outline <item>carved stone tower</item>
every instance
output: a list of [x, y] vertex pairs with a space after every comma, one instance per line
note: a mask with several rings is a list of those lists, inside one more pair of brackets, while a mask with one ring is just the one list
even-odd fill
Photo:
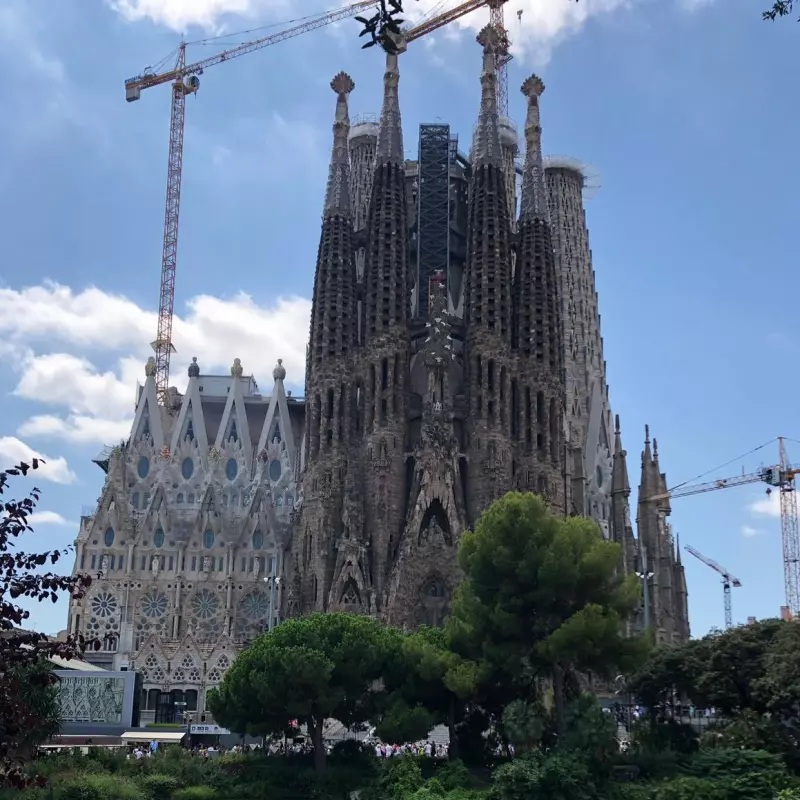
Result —
[[396, 555], [404, 525], [405, 507], [404, 459], [406, 432], [409, 345], [408, 224], [403, 143], [398, 91], [399, 76], [397, 55], [389, 54], [386, 58], [383, 101], [378, 136], [375, 169], [367, 222], [364, 282], [364, 317], [361, 380], [358, 385], [364, 408], [365, 488], [367, 501], [366, 519], [374, 585], [378, 598], [382, 594], [391, 561]]
[[495, 52], [498, 42], [496, 30], [488, 25], [477, 38], [483, 48], [482, 95], [472, 152], [473, 173], [470, 188], [466, 275], [466, 348], [468, 355], [466, 367], [469, 410], [469, 434], [468, 455], [474, 484], [469, 494], [469, 514], [474, 520], [481, 511], [510, 488], [512, 473], [511, 438], [511, 377], [512, 365], [511, 340], [512, 233], [498, 127]]
[[676, 554], [672, 528], [666, 521], [671, 512], [667, 489], [666, 475], [660, 471], [657, 441], [653, 439], [651, 451], [650, 426], [646, 426], [638, 500], [637, 528], [641, 571], [652, 575], [646, 581], [649, 620], [644, 622], [654, 629], [657, 644], [679, 644], [688, 640], [690, 634], [689, 630], [686, 586], [683, 568]]
[[517, 368], [512, 384], [513, 435], [516, 442], [517, 484], [523, 490], [535, 491], [548, 497], [553, 507], [564, 511], [566, 499], [564, 465], [564, 394], [560, 315], [557, 278], [547, 209], [542, 158], [539, 98], [544, 91], [544, 84], [535, 74], [523, 83], [522, 90], [528, 102], [525, 132], [527, 153], [523, 175], [518, 247], [514, 291], [513, 343], [518, 355]]
[[612, 464], [614, 455], [611, 441], [612, 419], [606, 375], [594, 272], [583, 203], [585, 169], [574, 159], [559, 157], [547, 158], [545, 173], [549, 214], [558, 280], [565, 363], [567, 431], [572, 494], [570, 512], [590, 516], [598, 522], [606, 537], [610, 536]]
[[337, 96], [336, 113], [333, 129], [333, 145], [315, 277], [308, 360], [306, 422], [306, 502], [303, 513], [302, 546], [293, 548], [298, 574], [303, 576], [302, 596], [304, 610], [321, 609], [332, 584], [336, 537], [342, 530], [343, 479], [346, 473], [358, 389], [350, 378], [353, 374], [356, 341], [355, 314], [355, 272], [348, 148], [349, 121], [347, 99], [355, 84], [347, 74], [340, 73], [330, 83]]

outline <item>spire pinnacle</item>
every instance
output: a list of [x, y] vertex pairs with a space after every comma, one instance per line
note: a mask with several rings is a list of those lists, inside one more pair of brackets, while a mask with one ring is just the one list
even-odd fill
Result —
[[472, 152], [472, 161], [474, 165], [488, 165], [502, 166], [502, 157], [498, 127], [497, 86], [497, 77], [495, 69], [495, 53], [499, 43], [499, 37], [496, 28], [488, 24], [477, 36], [477, 42], [483, 47], [483, 66], [481, 76], [481, 101], [478, 121], [474, 136]]
[[384, 77], [384, 94], [379, 129], [376, 156], [376, 165], [389, 163], [404, 164], [404, 153], [398, 88], [399, 82], [399, 74], [398, 57], [396, 53], [387, 53]]
[[343, 215], [351, 213], [351, 206], [349, 188], [349, 170], [348, 137], [350, 126], [348, 111], [348, 95], [356, 87], [351, 77], [344, 72], [340, 72], [331, 81], [331, 88], [337, 95], [336, 111], [333, 126], [333, 145], [324, 207], [323, 216]]
[[522, 180], [522, 193], [520, 209], [520, 220], [528, 220], [536, 218], [547, 219], [547, 211], [542, 154], [539, 100], [545, 89], [543, 81], [534, 73], [522, 84], [521, 92], [527, 99], [527, 111], [525, 127], [526, 157]]

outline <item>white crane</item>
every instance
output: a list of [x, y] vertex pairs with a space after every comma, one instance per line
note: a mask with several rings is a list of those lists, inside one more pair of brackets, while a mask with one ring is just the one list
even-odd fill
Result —
[[722, 579], [724, 595], [725, 623], [726, 630], [733, 626], [732, 615], [731, 589], [741, 587], [741, 581], [716, 562], [700, 553], [700, 552], [686, 544], [685, 550], [721, 575]]

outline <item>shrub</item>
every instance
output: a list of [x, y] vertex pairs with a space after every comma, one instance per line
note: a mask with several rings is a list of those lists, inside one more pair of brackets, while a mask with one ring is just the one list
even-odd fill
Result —
[[60, 800], [147, 800], [145, 794], [134, 782], [120, 777], [107, 774], [96, 774], [70, 778], [62, 783], [58, 788], [56, 797]]
[[375, 797], [381, 800], [406, 800], [422, 787], [423, 781], [421, 770], [418, 760], [408, 755], [400, 757], [393, 757], [389, 759], [379, 780]]
[[598, 796], [586, 763], [580, 758], [569, 755], [552, 755], [545, 758], [538, 753], [524, 756], [502, 766], [496, 770], [494, 777], [493, 797], [499, 800], [593, 800]]
[[448, 763], [437, 772], [436, 777], [446, 791], [450, 791], [465, 788], [469, 788], [472, 784], [471, 776], [469, 771], [461, 760], [455, 760]]
[[662, 782], [655, 786], [651, 797], [655, 800], [728, 800], [726, 793], [713, 781], [690, 776], [685, 776]]
[[140, 780], [140, 784], [148, 800], [171, 800], [174, 793], [179, 787], [178, 781], [173, 777], [169, 775], [159, 774], [152, 774], [144, 777]]
[[[172, 796], [173, 800], [215, 800], [218, 796], [216, 790], [210, 787], [204, 786], [190, 786], [176, 791]], [[242, 795], [249, 797], [252, 795]]]

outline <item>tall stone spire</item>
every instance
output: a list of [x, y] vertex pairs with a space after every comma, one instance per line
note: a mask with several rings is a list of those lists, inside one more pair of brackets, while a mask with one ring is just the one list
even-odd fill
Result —
[[337, 102], [333, 130], [333, 145], [323, 214], [324, 218], [335, 214], [352, 215], [350, 191], [348, 140], [350, 125], [348, 110], [348, 96], [355, 86], [350, 76], [341, 71], [331, 82], [331, 87], [337, 95]]
[[565, 457], [565, 427], [564, 418], [565, 398], [562, 344], [556, 268], [544, 192], [538, 100], [544, 89], [543, 81], [532, 75], [521, 88], [528, 101], [526, 132], [527, 147], [513, 295], [512, 345], [517, 354], [516, 370], [512, 392], [514, 399], [514, 428], [519, 431], [518, 459], [526, 474], [536, 474], [536, 486], [524, 487], [546, 494], [555, 509], [572, 509], [567, 495], [569, 482]]
[[384, 78], [384, 93], [378, 135], [376, 159], [377, 164], [388, 163], [404, 164], [404, 154], [401, 117], [399, 105], [399, 67], [397, 54], [387, 54]]
[[377, 603], [381, 603], [390, 560], [399, 544], [400, 529], [397, 524], [405, 515], [404, 465], [409, 377], [409, 291], [408, 214], [404, 157], [398, 93], [399, 75], [397, 55], [387, 54], [384, 78], [384, 94], [376, 151], [376, 161], [367, 221], [363, 292], [364, 316], [362, 330], [361, 373], [357, 382], [359, 394], [359, 429], [363, 428], [363, 446], [367, 467], [364, 481], [365, 511], [365, 529], [371, 537], [367, 544], [371, 559], [370, 573]]
[[539, 218], [544, 220], [548, 219], [543, 165], [539, 100], [545, 89], [544, 83], [537, 75], [531, 75], [522, 86], [521, 91], [526, 96], [528, 103], [525, 127], [526, 156], [522, 180], [522, 192], [520, 212], [520, 221]]
[[[315, 387], [332, 364], [332, 360], [340, 361], [350, 356], [355, 343], [355, 277], [351, 204], [349, 190], [349, 163], [347, 146], [349, 129], [348, 96], [355, 86], [350, 76], [342, 72], [336, 75], [331, 82], [331, 87], [337, 96], [335, 121], [333, 125], [333, 146], [323, 212], [322, 227], [316, 267], [309, 348], [308, 387]], [[311, 440], [320, 435], [320, 420], [308, 420], [312, 423], [309, 430]]]
[[[312, 488], [302, 509], [303, 534], [296, 538], [306, 542], [305, 558], [296, 561], [301, 582], [297, 601], [301, 611], [323, 610], [329, 576], [325, 554], [335, 549], [334, 535], [341, 530], [339, 519], [343, 490], [334, 476], [344, 472], [354, 426], [352, 410], [357, 403], [357, 388], [345, 376], [353, 375], [356, 343], [356, 285], [348, 149], [348, 96], [355, 85], [346, 73], [338, 73], [330, 83], [337, 96], [331, 159], [316, 268], [306, 375], [306, 426], [305, 485]], [[286, 374], [280, 362], [274, 373], [277, 386]]]
[[469, 403], [470, 445], [469, 462], [476, 478], [483, 477], [469, 497], [469, 516], [473, 519], [511, 484], [515, 466], [511, 448], [512, 407], [511, 300], [512, 265], [511, 222], [497, 127], [496, 79], [494, 61], [497, 33], [493, 27], [487, 27], [476, 37], [483, 50], [482, 97], [472, 150], [473, 170], [469, 191], [468, 226], [466, 264], [466, 366]]
[[614, 450], [611, 483], [611, 513], [612, 523], [610, 533], [610, 538], [620, 544], [622, 549], [623, 572], [628, 573], [635, 571], [636, 565], [636, 542], [634, 537], [630, 514], [630, 503], [629, 499], [631, 490], [627, 466], [627, 451], [623, 448], [619, 415], [615, 416], [615, 429]]
[[502, 167], [503, 163], [498, 122], [499, 122], [497, 102], [497, 77], [495, 65], [495, 55], [499, 42], [497, 30], [491, 26], [487, 26], [478, 34], [477, 41], [483, 48], [483, 66], [481, 76], [481, 100], [478, 121], [474, 134], [471, 157], [473, 166], [489, 164]]

